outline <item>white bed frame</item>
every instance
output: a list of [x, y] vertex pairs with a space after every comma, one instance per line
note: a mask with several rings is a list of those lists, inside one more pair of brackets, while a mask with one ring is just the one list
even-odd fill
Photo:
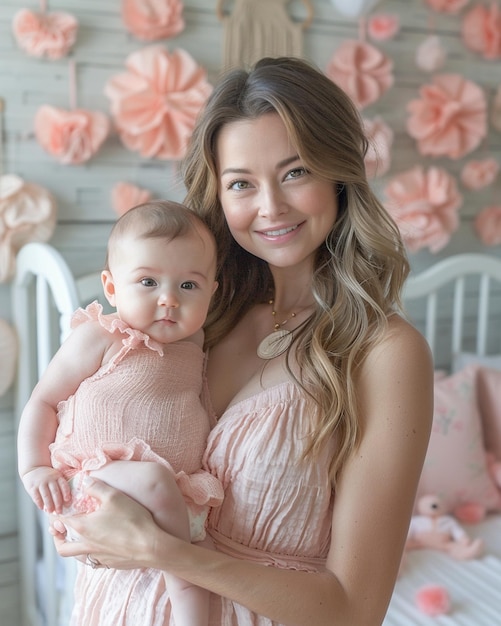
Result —
[[[482, 355], [489, 353], [501, 354], [501, 260], [486, 255], [462, 254], [438, 262], [431, 268], [407, 281], [403, 296], [412, 320], [427, 338], [433, 351], [437, 367], [449, 367], [454, 353], [466, 351]], [[483, 534], [487, 547], [487, 557], [467, 563], [455, 562], [440, 553], [424, 550], [409, 554], [409, 563], [399, 580], [384, 626], [494, 626], [501, 623], [501, 515], [494, 515], [475, 527], [474, 533]], [[75, 279], [61, 255], [48, 244], [32, 243], [23, 247], [18, 255], [16, 275], [12, 287], [13, 314], [20, 341], [16, 405], [16, 412], [19, 416], [38, 378], [60, 343], [68, 334], [71, 315], [76, 308], [102, 296], [98, 273]], [[57, 557], [43, 516], [35, 508], [19, 482], [19, 524], [21, 559], [22, 626], [67, 626], [74, 572], [74, 561]], [[453, 612], [449, 615], [431, 618], [419, 613], [414, 603], [414, 593], [422, 584], [433, 583], [446, 585], [453, 596]]]

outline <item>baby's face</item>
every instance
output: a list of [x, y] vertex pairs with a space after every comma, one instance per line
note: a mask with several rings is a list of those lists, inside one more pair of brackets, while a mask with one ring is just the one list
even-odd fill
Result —
[[212, 295], [217, 287], [215, 280], [216, 256], [215, 246], [207, 233], [197, 230], [169, 241], [163, 238], [139, 238], [132, 236], [125, 237], [118, 243], [110, 259], [110, 272], [103, 272], [103, 282], [106, 295], [110, 303], [116, 308], [120, 318], [133, 328], [141, 331], [160, 343], [165, 344], [188, 338], [202, 327], [206, 317]]

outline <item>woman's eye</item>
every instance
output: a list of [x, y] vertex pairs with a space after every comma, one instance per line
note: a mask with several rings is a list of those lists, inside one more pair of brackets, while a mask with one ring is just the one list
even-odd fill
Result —
[[190, 281], [186, 281], [181, 284], [181, 288], [187, 290], [191, 290], [196, 288], [196, 284], [194, 282]]
[[227, 189], [238, 190], [242, 190], [246, 189], [250, 186], [249, 185], [246, 181], [238, 180], [237, 181], [233, 181], [228, 184]]
[[157, 286], [157, 284], [155, 280], [151, 278], [144, 278], [140, 281], [143, 286], [148, 287], [153, 287]]
[[306, 169], [303, 167], [299, 167], [297, 168], [292, 169], [294, 170], [290, 170], [286, 176], [286, 178], [290, 178], [295, 179], [293, 178], [298, 178], [306, 174]]

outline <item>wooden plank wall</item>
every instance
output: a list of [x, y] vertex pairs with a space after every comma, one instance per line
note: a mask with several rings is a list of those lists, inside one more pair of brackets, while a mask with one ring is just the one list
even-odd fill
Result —
[[[82, 166], [61, 166], [43, 151], [33, 136], [33, 116], [40, 105], [47, 104], [63, 108], [70, 108], [68, 58], [52, 61], [30, 58], [18, 49], [11, 32], [12, 16], [22, 7], [38, 10], [37, 0], [3, 0], [0, 4], [0, 96], [5, 102], [2, 173], [15, 173], [50, 190], [56, 197], [58, 205], [58, 223], [52, 242], [65, 256], [74, 270], [81, 273], [101, 267], [107, 234], [115, 217], [110, 205], [110, 191], [117, 181], [129, 181], [147, 188], [155, 195], [181, 200], [183, 196], [176, 163], [143, 159], [123, 147], [117, 136], [110, 137], [94, 159]], [[466, 49], [461, 40], [461, 16], [435, 15], [433, 20], [423, 0], [381, 0], [373, 12], [398, 14], [402, 28], [393, 40], [374, 44], [394, 60], [395, 85], [375, 104], [364, 111], [366, 117], [381, 116], [395, 131], [392, 175], [419, 163], [440, 165], [457, 177], [465, 160], [424, 159], [417, 153], [414, 141], [405, 133], [406, 103], [417, 96], [419, 87], [430, 80], [430, 76], [416, 69], [414, 58], [416, 46], [434, 29], [449, 53], [444, 71], [461, 73], [483, 87], [490, 101], [501, 81], [500, 60], [487, 61]], [[70, 57], [76, 61], [78, 106], [108, 112], [108, 102], [102, 91], [107, 78], [123, 70], [126, 55], [144, 45], [126, 32], [121, 21], [120, 0], [51, 0], [48, 9], [67, 11], [76, 16], [80, 25], [77, 43]], [[0, 398], [0, 497], [4, 505], [0, 511], [0, 623], [4, 626], [17, 626], [17, 564], [13, 395], [11, 390]], [[163, 43], [170, 49], [183, 48], [207, 69], [210, 82], [214, 82], [221, 68], [223, 30], [215, 12], [215, 0], [186, 0], [184, 4], [185, 30], [176, 37]], [[324, 70], [333, 52], [344, 39], [358, 38], [358, 23], [339, 14], [330, 0], [313, 0], [315, 19], [304, 40], [304, 55]], [[472, 229], [473, 218], [486, 204], [501, 203], [501, 175], [494, 186], [482, 192], [462, 192], [461, 225], [448, 246], [435, 256], [424, 249], [410, 257], [414, 270], [422, 269], [442, 257], [465, 251], [486, 251], [499, 256], [499, 247], [484, 249]], [[501, 161], [501, 133], [491, 130], [488, 139], [470, 158], [492, 155]], [[0, 317], [11, 320], [9, 286], [0, 283]], [[295, 20], [305, 16], [302, 2], [294, 0], [288, 6]], [[378, 191], [383, 188], [384, 180], [374, 183]], [[227, 7], [230, 11], [234, 2], [228, 1]]]

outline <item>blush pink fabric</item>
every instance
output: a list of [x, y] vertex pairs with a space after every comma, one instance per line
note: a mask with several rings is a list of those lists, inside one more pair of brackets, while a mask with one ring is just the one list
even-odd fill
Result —
[[487, 158], [482, 160], [472, 160], [467, 162], [463, 167], [461, 174], [461, 181], [464, 187], [470, 190], [479, 190], [492, 184], [495, 180], [499, 172], [500, 166], [498, 162], [495, 158]]
[[493, 453], [497, 460], [501, 460], [501, 371], [489, 368], [480, 367], [478, 371], [477, 380], [477, 394], [483, 428], [484, 447], [490, 452]]
[[14, 328], [4, 319], [0, 319], [0, 363], [2, 364], [0, 368], [0, 398], [9, 389], [13, 382], [15, 377], [18, 352], [18, 345], [17, 336]]
[[393, 131], [384, 121], [381, 117], [377, 116], [373, 120], [365, 119], [363, 120], [365, 132], [369, 142], [369, 147], [365, 159], [365, 165], [368, 178], [381, 177], [389, 171], [391, 164], [391, 148], [393, 143], [394, 135]]
[[422, 155], [439, 156], [446, 156], [452, 159], [459, 159], [477, 148], [487, 132], [487, 105], [484, 92], [479, 86], [458, 74], [441, 74], [434, 76], [431, 84], [424, 85], [420, 90], [420, 98], [410, 101], [407, 106], [408, 113], [407, 130], [410, 136], [416, 140], [418, 150]]
[[462, 23], [462, 37], [465, 44], [469, 49], [481, 55], [485, 58], [491, 60], [497, 59], [501, 57], [501, 10], [498, 2], [491, 2], [489, 5], [477, 4], [464, 15]]
[[186, 51], [178, 49], [170, 53], [163, 45], [153, 45], [132, 53], [126, 60], [127, 71], [111, 78], [105, 86], [105, 93], [110, 100], [110, 109], [123, 144], [131, 150], [139, 152], [143, 157], [154, 157], [162, 159], [181, 159], [184, 155], [198, 114], [212, 90], [211, 86], [207, 81], [205, 72]]
[[326, 69], [327, 76], [341, 87], [352, 99], [357, 106], [361, 109], [377, 101], [394, 83], [393, 62], [375, 47], [365, 42], [354, 40], [348, 40], [343, 42], [331, 58]]
[[151, 41], [173, 37], [183, 31], [185, 27], [185, 23], [183, 17], [183, 3], [179, 0], [122, 0], [122, 18], [125, 26], [129, 32], [139, 39], [147, 41]]
[[435, 11], [440, 12], [452, 14], [458, 13], [460, 10], [468, 4], [470, 0], [425, 0], [426, 4]]
[[13, 33], [18, 46], [30, 56], [39, 57], [46, 57], [53, 60], [66, 56], [76, 40], [78, 25], [76, 18], [69, 13], [61, 12], [45, 12], [37, 13], [26, 9], [22, 9], [14, 15], [12, 26]]
[[482, 424], [477, 399], [477, 366], [470, 366], [453, 375], [436, 379], [434, 385], [434, 412], [431, 436], [418, 489], [418, 497], [428, 494], [438, 494], [443, 500], [448, 510], [453, 510], [460, 505], [469, 502], [474, 502], [483, 506], [488, 510], [501, 510], [501, 497], [491, 477], [487, 466], [485, 450], [483, 444]]
[[398, 32], [400, 28], [400, 22], [398, 16], [391, 14], [376, 14], [368, 18], [367, 25], [367, 31], [370, 37], [375, 40], [384, 41], [393, 38]]
[[55, 226], [57, 206], [54, 198], [44, 187], [31, 183], [26, 183], [21, 177], [10, 174], [0, 176], [0, 282], [4, 282], [12, 278], [15, 268], [15, 258], [18, 251], [23, 245], [31, 241], [47, 241], [52, 235]]
[[127, 212], [131, 208], [148, 201], [151, 199], [152, 195], [149, 191], [127, 182], [119, 182], [114, 187], [112, 191], [112, 205], [115, 212], [120, 216]]
[[455, 179], [444, 169], [436, 167], [431, 167], [426, 171], [423, 166], [416, 166], [411, 169], [393, 177], [388, 183], [384, 190], [387, 198], [386, 208], [392, 216], [400, 229], [403, 238], [409, 250], [414, 252], [426, 247], [434, 254], [447, 245], [451, 235], [459, 226], [458, 209], [462, 202], [462, 197], [458, 191]]
[[501, 206], [497, 205], [489, 206], [480, 211], [475, 219], [474, 226], [477, 235], [484, 245], [489, 246], [501, 245]]
[[443, 67], [447, 55], [439, 37], [435, 35], [430, 35], [417, 47], [415, 56], [416, 66], [421, 70], [427, 72], [434, 72]]
[[81, 164], [92, 158], [97, 152], [109, 134], [110, 124], [108, 117], [101, 112], [76, 109], [69, 111], [53, 107], [48, 105], [44, 105], [38, 109], [34, 120], [35, 136], [42, 147], [62, 164]]

